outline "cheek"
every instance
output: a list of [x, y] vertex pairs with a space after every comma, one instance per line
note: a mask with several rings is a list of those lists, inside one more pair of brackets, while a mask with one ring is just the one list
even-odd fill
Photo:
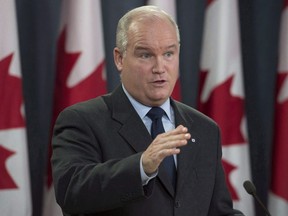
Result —
[[129, 68], [130, 74], [129, 74], [135, 81], [136, 82], [140, 83], [145, 81], [149, 75], [150, 72], [148, 64], [135, 63], [129, 66], [131, 67]]
[[123, 65], [123, 69], [122, 73], [121, 78], [124, 79], [129, 82], [133, 82], [134, 83], [129, 83], [129, 85], [133, 85], [137, 88], [142, 88], [139, 86], [137, 87], [136, 85], [144, 85], [145, 81], [150, 79], [149, 78], [149, 77], [152, 73], [152, 68], [151, 63], [147, 62], [142, 62], [132, 57], [128, 60], [127, 58]]
[[125, 84], [137, 89], [141, 88], [142, 84], [140, 84], [144, 82], [145, 77], [141, 71], [136, 67], [130, 67], [125, 70], [123, 70], [121, 76], [122, 82], [126, 83]]

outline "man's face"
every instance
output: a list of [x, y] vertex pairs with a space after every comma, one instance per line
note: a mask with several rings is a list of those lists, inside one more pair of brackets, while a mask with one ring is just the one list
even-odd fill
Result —
[[115, 62], [117, 67], [120, 72], [122, 82], [129, 93], [137, 100], [141, 103], [148, 106], [158, 106], [165, 102], [172, 92], [176, 81], [178, 79], [179, 61], [179, 44], [175, 28], [168, 20], [156, 18], [154, 19], [132, 23], [129, 29], [128, 36], [128, 43], [126, 51], [124, 55], [120, 54], [119, 50], [115, 47], [114, 54]]

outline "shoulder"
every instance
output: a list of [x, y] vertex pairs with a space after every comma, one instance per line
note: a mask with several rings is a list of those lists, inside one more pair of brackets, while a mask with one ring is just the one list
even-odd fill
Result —
[[66, 111], [71, 110], [83, 113], [98, 112], [102, 110], [107, 110], [107, 107], [103, 99], [103, 96], [99, 96], [99, 97], [91, 99], [86, 101], [80, 102], [70, 106], [63, 110]]
[[110, 97], [110, 94], [106, 94], [108, 95], [103, 95], [92, 99], [76, 103], [63, 109], [59, 115], [60, 116], [66, 116], [66, 118], [74, 118], [78, 117], [85, 118], [91, 118], [91, 116], [98, 117], [104, 116], [108, 115], [110, 109], [104, 100], [104, 97]]

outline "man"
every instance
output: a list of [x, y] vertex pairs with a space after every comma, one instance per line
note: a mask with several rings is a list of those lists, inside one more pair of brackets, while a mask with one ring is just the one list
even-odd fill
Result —
[[[170, 98], [173, 89], [178, 76], [180, 40], [178, 27], [170, 16], [154, 6], [145, 6], [134, 9], [122, 17], [118, 23], [114, 53], [114, 60], [121, 77], [122, 85], [117, 88], [110, 94], [71, 106], [60, 114], [55, 125], [53, 141], [53, 153], [52, 160], [54, 181], [57, 200], [65, 215], [124, 216], [167, 216], [242, 215], [239, 211], [233, 210], [230, 196], [225, 183], [225, 179], [221, 161], [221, 149], [219, 129], [216, 124], [205, 116], [191, 108]], [[153, 114], [158, 115], [158, 111], [162, 113], [154, 119]]]

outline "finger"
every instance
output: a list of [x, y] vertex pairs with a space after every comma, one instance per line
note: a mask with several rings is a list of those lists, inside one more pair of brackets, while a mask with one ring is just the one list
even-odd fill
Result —
[[175, 135], [179, 134], [183, 134], [188, 132], [188, 129], [182, 125], [177, 126], [175, 129], [174, 129], [168, 132], [164, 133], [165, 136]]
[[164, 149], [160, 152], [159, 153], [159, 158], [162, 162], [164, 159], [164, 158], [174, 155], [176, 155], [180, 153], [180, 149], [179, 148], [175, 148], [173, 149]]
[[188, 141], [185, 139], [181, 140], [172, 140], [165, 142], [161, 143], [157, 143], [148, 147], [148, 151], [153, 154], [157, 157], [158, 154], [162, 155], [161, 154], [161, 152], [164, 150], [172, 150], [174, 151], [176, 149], [184, 146], [187, 145]]
[[155, 142], [159, 144], [167, 142], [172, 141], [187, 140], [191, 138], [191, 134], [190, 133], [178, 134], [173, 134], [168, 132], [168, 133], [159, 134], [157, 138], [156, 136]]
[[174, 149], [179, 148], [183, 146], [187, 145], [188, 141], [185, 139], [181, 140], [173, 140], [166, 142], [159, 146], [158, 150], [160, 151], [166, 149]]

